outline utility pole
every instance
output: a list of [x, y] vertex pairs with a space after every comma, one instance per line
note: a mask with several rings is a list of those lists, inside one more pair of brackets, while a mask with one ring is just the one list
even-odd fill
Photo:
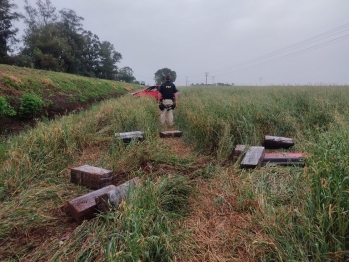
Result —
[[207, 84], [207, 78], [209, 73], [207, 72], [205, 72], [206, 78], [206, 86]]
[[262, 77], [260, 77], [260, 87], [261, 85]]
[[186, 76], [186, 86], [188, 86], [188, 76]]

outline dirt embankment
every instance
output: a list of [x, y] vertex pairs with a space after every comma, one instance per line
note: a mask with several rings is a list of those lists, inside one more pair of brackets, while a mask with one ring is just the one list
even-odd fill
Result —
[[4, 117], [0, 118], [1, 123], [0, 126], [0, 136], [5, 136], [17, 134], [28, 129], [29, 128], [33, 128], [42, 118], [46, 118], [51, 120], [56, 118], [73, 112], [77, 112], [88, 109], [92, 105], [101, 101], [115, 97], [120, 96], [116, 94], [108, 96], [107, 98], [91, 99], [85, 102], [79, 101], [70, 101], [66, 95], [55, 94], [54, 96], [50, 96], [49, 100], [51, 101], [50, 105], [46, 106], [43, 111], [43, 114], [41, 118], [27, 119], [16, 116], [12, 117]]
[[[5, 103], [2, 109], [0, 103], [0, 137], [15, 134], [33, 126], [41, 119], [52, 119], [73, 112], [77, 112], [89, 108], [92, 104], [103, 100], [120, 96], [140, 87], [135, 84], [103, 79], [87, 77], [71, 74], [11, 66], [0, 64], [0, 96]], [[45, 106], [36, 119], [24, 119], [17, 116], [14, 117], [10, 116], [13, 112], [8, 113], [7, 104], [18, 114], [22, 99], [24, 95], [30, 95], [35, 96], [24, 102], [27, 104], [36, 103], [41, 99]], [[29, 107], [26, 113], [31, 113], [30, 105]]]

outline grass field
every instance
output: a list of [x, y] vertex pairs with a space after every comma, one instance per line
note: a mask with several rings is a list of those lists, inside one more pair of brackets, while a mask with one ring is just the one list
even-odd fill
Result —
[[255, 239], [249, 254], [258, 254], [257, 260], [324, 261], [322, 260], [343, 261], [348, 257], [348, 185], [348, 113], [348, 87], [249, 87], [235, 88], [203, 89], [193, 89], [183, 92], [181, 103], [186, 105], [178, 109], [180, 127], [187, 134], [186, 139], [194, 142], [198, 150], [209, 152], [222, 161], [228, 158], [236, 144], [261, 145], [264, 135], [272, 135], [292, 137], [297, 142], [293, 149], [305, 152], [309, 155], [305, 169], [293, 168], [262, 168], [251, 172], [235, 171], [240, 180], [235, 184], [239, 208], [252, 213], [254, 221], [260, 228], [259, 234], [263, 235], [261, 240]]
[[71, 99], [69, 100], [77, 100], [84, 101], [90, 98], [96, 99], [116, 94], [124, 94], [128, 91], [134, 89], [136, 85], [113, 81], [94, 78], [89, 78], [71, 74], [63, 73], [19, 67], [0, 64], [0, 95], [15, 97], [24, 93], [32, 93], [48, 99], [58, 94], [65, 95]]
[[[239, 261], [344, 261], [349, 257], [348, 202], [348, 177], [347, 172], [349, 160], [348, 131], [349, 87], [334, 87], [182, 87], [179, 105], [175, 112], [176, 128], [183, 131], [183, 138], [167, 140], [159, 138], [158, 108], [152, 99], [135, 99], [129, 96], [103, 102], [87, 111], [63, 117], [59, 120], [42, 122], [36, 128], [1, 141], [0, 148], [0, 260], [59, 261]], [[83, 164], [98, 166], [115, 171], [115, 181], [120, 183], [137, 176], [143, 180], [142, 184], [133, 190], [119, 208], [78, 226], [60, 209], [66, 201], [90, 191], [69, 182], [70, 168]], [[306, 167], [262, 167], [255, 170], [241, 170], [230, 158], [236, 144], [261, 145], [264, 134], [292, 137], [296, 143], [292, 151], [307, 152]], [[115, 138], [113, 133], [140, 130], [146, 132], [146, 141], [125, 146]], [[68, 240], [61, 241], [63, 235], [69, 232]]]

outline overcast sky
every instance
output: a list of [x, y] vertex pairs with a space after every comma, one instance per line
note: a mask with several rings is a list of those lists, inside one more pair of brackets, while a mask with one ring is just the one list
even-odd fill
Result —
[[[123, 58], [117, 67], [128, 66], [132, 68], [136, 79], [150, 85], [154, 84], [154, 73], [161, 68], [169, 68], [177, 73], [176, 84], [181, 86], [194, 83], [235, 83], [235, 85], [306, 84], [349, 84], [349, 0], [143, 0], [50, 0], [58, 11], [64, 8], [71, 9], [84, 18], [83, 28], [97, 35], [101, 41], [110, 41]], [[13, 0], [18, 6], [22, 9], [24, 5], [24, 0]], [[36, 0], [27, 0], [31, 5], [35, 6]]]

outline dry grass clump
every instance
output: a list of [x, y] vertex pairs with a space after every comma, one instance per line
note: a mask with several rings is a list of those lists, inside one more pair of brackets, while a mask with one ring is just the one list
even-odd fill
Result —
[[51, 89], [56, 87], [56, 84], [50, 79], [41, 79], [41, 83], [45, 86], [47, 87], [45, 88]]
[[13, 75], [10, 75], [2, 73], [1, 75], [0, 73], [0, 77], [4, 78], [5, 85], [6, 84], [7, 84], [11, 86], [18, 86], [23, 84], [21, 80], [17, 77]]
[[199, 179], [196, 187], [196, 195], [191, 201], [192, 212], [182, 226], [189, 234], [188, 238], [181, 245], [182, 250], [178, 259], [180, 261], [254, 261], [257, 259], [258, 247], [257, 243], [268, 243], [267, 239], [262, 233], [255, 220], [255, 218], [247, 207], [244, 212], [238, 203], [238, 189], [241, 177], [236, 176], [237, 171], [233, 168], [217, 168], [212, 176], [209, 180], [205, 180]]

